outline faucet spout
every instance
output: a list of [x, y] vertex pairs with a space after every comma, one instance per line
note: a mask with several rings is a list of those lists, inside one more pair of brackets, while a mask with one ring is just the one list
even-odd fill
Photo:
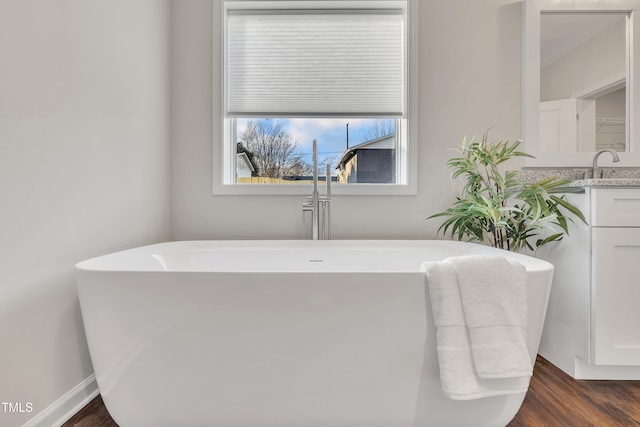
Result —
[[327, 163], [326, 172], [326, 196], [320, 196], [318, 189], [318, 168], [317, 145], [317, 141], [313, 140], [312, 150], [313, 172], [313, 190], [311, 196], [307, 197], [308, 202], [302, 204], [303, 212], [311, 212], [311, 237], [313, 240], [324, 239], [330, 239], [331, 229], [330, 206], [331, 198], [330, 179], [331, 181], [330, 170], [330, 165]]
[[594, 155], [592, 167], [592, 178], [596, 179], [597, 178], [602, 178], [602, 173], [601, 169], [598, 177], [598, 173], [599, 169], [597, 164], [598, 160], [598, 159], [603, 153], [607, 152], [611, 154], [613, 158], [613, 162], [619, 162], [620, 160], [618, 156], [617, 152], [611, 149], [604, 149], [599, 151]]
[[313, 139], [312, 148], [313, 176], [313, 189], [311, 199], [313, 213], [312, 214], [312, 239], [316, 241], [319, 237], [320, 223], [319, 209], [318, 174], [317, 142], [317, 141]]

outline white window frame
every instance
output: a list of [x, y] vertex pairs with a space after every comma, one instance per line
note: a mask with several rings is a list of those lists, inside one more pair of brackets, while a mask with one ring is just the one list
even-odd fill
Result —
[[[213, 194], [220, 195], [307, 195], [311, 190], [313, 184], [235, 184], [235, 163], [236, 157], [235, 130], [235, 119], [225, 117], [224, 98], [224, 57], [226, 5], [235, 1], [219, 2], [219, 8], [214, 8], [214, 45], [213, 62], [220, 67], [213, 75], [214, 131], [212, 168]], [[406, 91], [406, 110], [404, 116], [398, 119], [396, 130], [397, 137], [396, 148], [400, 154], [396, 156], [397, 182], [387, 184], [365, 183], [360, 184], [356, 183], [332, 186], [332, 195], [417, 195], [417, 101], [418, 83], [417, 30], [418, 0], [407, 0], [406, 30], [407, 50]], [[367, 4], [371, 4], [371, 0], [326, 0], [322, 1], [308, 0], [304, 3], [311, 9], [329, 1], [338, 1], [342, 4], [355, 8], [363, 8]], [[250, 4], [245, 0], [237, 0], [238, 4]], [[286, 4], [287, 0], [278, 2]]]

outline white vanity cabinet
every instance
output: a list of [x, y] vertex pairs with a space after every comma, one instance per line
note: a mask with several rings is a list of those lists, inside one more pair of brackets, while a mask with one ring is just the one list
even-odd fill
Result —
[[551, 261], [556, 267], [547, 316], [540, 347], [540, 354], [576, 379], [640, 379], [640, 187], [618, 188], [586, 187], [584, 194], [572, 194], [568, 196], [571, 202], [580, 207], [587, 219], [589, 225], [579, 224], [570, 229], [570, 235], [553, 248], [546, 248], [540, 253], [541, 257]]
[[591, 189], [592, 207], [591, 242], [592, 252], [591, 337], [591, 362], [596, 365], [640, 365], [640, 189], [599, 189]]

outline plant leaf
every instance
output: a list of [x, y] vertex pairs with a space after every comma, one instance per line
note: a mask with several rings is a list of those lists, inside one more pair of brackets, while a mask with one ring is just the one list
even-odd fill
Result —
[[[534, 157], [518, 150], [523, 141], [490, 143], [486, 132], [480, 141], [472, 137], [469, 141], [465, 136], [458, 151], [459, 155], [450, 159], [447, 163], [452, 172], [452, 179], [464, 178], [462, 192], [451, 206], [445, 210], [431, 215], [428, 219], [441, 217], [445, 218], [438, 229], [438, 233], [450, 234], [452, 238], [484, 241], [496, 246], [515, 251], [527, 249], [534, 251], [533, 243], [538, 248], [550, 242], [561, 240], [568, 231], [568, 224], [575, 217], [586, 223], [585, 217], [578, 208], [559, 195], [577, 190], [567, 187], [569, 181], [552, 178], [545, 179], [535, 183], [525, 184], [518, 179], [516, 172], [501, 172], [501, 165], [513, 157]], [[551, 235], [545, 236], [549, 229], [555, 230]], [[558, 233], [557, 226], [562, 230]]]

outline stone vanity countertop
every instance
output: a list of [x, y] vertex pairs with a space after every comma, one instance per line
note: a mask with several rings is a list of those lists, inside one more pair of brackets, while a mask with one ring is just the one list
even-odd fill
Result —
[[601, 178], [597, 179], [587, 179], [575, 180], [566, 185], [568, 187], [612, 187], [616, 188], [627, 187], [640, 187], [640, 178]]
[[611, 188], [640, 187], [640, 168], [602, 168], [602, 178], [588, 178], [591, 174], [591, 168], [527, 168], [517, 172], [518, 179], [527, 182], [534, 182], [553, 177], [571, 181], [566, 187], [606, 187]]

